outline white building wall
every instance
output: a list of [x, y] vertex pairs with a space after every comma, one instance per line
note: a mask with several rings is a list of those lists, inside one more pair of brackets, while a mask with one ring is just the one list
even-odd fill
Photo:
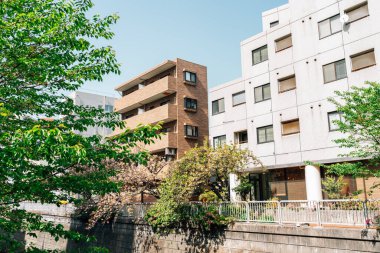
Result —
[[[361, 86], [367, 81], [380, 81], [380, 64], [354, 72], [351, 71], [351, 56], [358, 53], [374, 48], [377, 62], [380, 62], [380, 4], [379, 0], [368, 0], [369, 16], [344, 26], [342, 31], [323, 39], [319, 38], [318, 22], [338, 14], [343, 15], [346, 9], [366, 1], [360, 0], [290, 0], [288, 4], [263, 13], [263, 32], [253, 36], [241, 42], [241, 52], [242, 78], [210, 89], [209, 99], [211, 108], [212, 101], [224, 97], [226, 102], [225, 113], [214, 116], [210, 115], [210, 136], [211, 142], [214, 136], [226, 135], [228, 141], [233, 142], [234, 132], [246, 127], [248, 131], [249, 147], [262, 161], [268, 168], [281, 168], [292, 165], [304, 165], [304, 161], [328, 162], [341, 161], [339, 154], [346, 152], [338, 148], [333, 140], [343, 136], [338, 131], [330, 132], [328, 124], [328, 113], [335, 110], [334, 105], [329, 102], [327, 98], [335, 96], [334, 92], [347, 90], [354, 85]], [[323, 76], [323, 65], [337, 61], [342, 59], [346, 59], [347, 78], [325, 84]], [[273, 124], [274, 133], [274, 142], [262, 144], [257, 144], [256, 128]], [[300, 123], [300, 133], [287, 136], [281, 136], [281, 122], [299, 117]], [[271, 99], [260, 103], [254, 103], [254, 87], [260, 86], [270, 82], [271, 88]], [[282, 93], [278, 93], [278, 79], [296, 74], [297, 89]], [[268, 60], [252, 66], [252, 50], [259, 48], [268, 45]], [[279, 52], [275, 53], [275, 40], [291, 33], [294, 46]], [[246, 93], [246, 104], [231, 108], [231, 95], [245, 88]], [[279, 19], [279, 25], [270, 28], [270, 23]]]
[[[69, 96], [73, 99], [75, 105], [79, 105], [92, 107], [101, 108], [105, 109], [106, 105], [108, 105], [112, 106], [112, 111], [113, 109], [116, 98], [114, 97], [100, 95], [91, 93], [77, 91], [73, 93]], [[84, 132], [79, 133], [85, 136], [99, 135], [104, 136], [110, 135], [112, 133], [112, 129], [103, 127], [97, 127], [99, 126], [94, 127], [90, 127]]]

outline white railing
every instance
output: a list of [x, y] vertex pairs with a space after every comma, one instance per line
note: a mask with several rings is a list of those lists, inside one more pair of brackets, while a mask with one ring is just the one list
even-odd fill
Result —
[[[295, 201], [264, 201], [208, 203], [196, 202], [191, 202], [182, 209], [190, 215], [198, 213], [200, 208], [213, 206], [221, 214], [233, 218], [238, 222], [247, 222], [289, 224], [299, 224], [334, 225], [367, 226], [378, 221], [380, 216], [380, 200], [368, 200], [366, 201], [354, 199], [343, 199], [341, 200], [332, 200], [310, 201], [303, 200]], [[36, 203], [25, 203], [20, 206], [28, 211], [54, 215], [68, 215], [74, 213], [74, 207], [70, 205], [64, 205], [60, 207], [53, 205], [43, 205]], [[123, 217], [134, 219], [144, 219], [148, 210], [154, 203], [131, 203], [124, 206], [119, 215]]]

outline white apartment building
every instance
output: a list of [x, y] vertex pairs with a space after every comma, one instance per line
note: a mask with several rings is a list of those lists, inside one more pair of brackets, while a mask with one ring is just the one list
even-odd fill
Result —
[[[292, 200], [297, 199], [319, 200], [325, 197], [322, 192], [321, 183], [324, 173], [318, 166], [306, 165], [307, 161], [325, 164], [354, 160], [354, 158], [339, 157], [345, 151], [339, 148], [333, 141], [341, 136], [332, 120], [341, 119], [333, 104], [327, 98], [335, 96], [334, 91], [347, 91], [353, 86], [362, 86], [367, 81], [380, 81], [380, 68], [377, 63], [380, 59], [380, 0], [289, 0], [288, 4], [262, 13], [263, 32], [241, 42], [242, 78], [211, 88], [209, 94], [210, 142], [216, 145], [223, 142], [240, 144], [244, 148], [249, 148], [266, 165], [267, 171], [258, 171], [254, 168], [246, 168], [253, 173], [249, 175], [255, 186], [251, 198], [259, 201], [273, 197]], [[372, 180], [352, 179], [347, 178], [347, 193], [370, 186]], [[237, 182], [231, 182], [232, 189]]]
[[[75, 105], [89, 106], [91, 107], [102, 108], [107, 112], [113, 112], [114, 110], [114, 105], [115, 101], [117, 98], [109, 96], [107, 96], [91, 93], [84, 92], [80, 91], [73, 92], [75, 93], [70, 94], [70, 96], [73, 100]], [[79, 133], [85, 136], [100, 135], [104, 137], [109, 135], [113, 132], [112, 129], [104, 127], [95, 126], [93, 127], [88, 127], [87, 131], [86, 131]]]

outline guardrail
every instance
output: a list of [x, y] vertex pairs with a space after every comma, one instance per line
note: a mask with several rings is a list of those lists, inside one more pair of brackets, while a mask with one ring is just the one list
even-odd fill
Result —
[[[243, 202], [245, 201], [214, 203], [191, 202], [187, 212], [195, 214], [198, 211], [200, 206], [216, 206], [220, 214], [234, 218], [238, 222], [247, 222], [289, 224], [299, 224], [334, 225], [366, 226], [375, 221], [380, 217], [380, 200], [368, 200], [366, 201], [354, 199], [343, 199], [339, 200], [332, 200], [310, 201], [303, 200], [293, 201], [257, 201]], [[142, 219], [146, 216], [147, 210], [155, 203], [131, 203], [124, 206], [119, 215], [123, 217], [134, 219]], [[36, 203], [27, 203], [20, 206], [29, 211], [41, 212], [41, 206], [44, 211], [52, 211], [56, 214], [69, 214], [74, 212], [73, 206], [67, 206], [55, 207], [43, 205]]]
[[[354, 199], [342, 199], [340, 200], [332, 200], [310, 201], [303, 200], [289, 201], [253, 201], [247, 202], [243, 201], [235, 202], [211, 203], [192, 202], [189, 211], [191, 213], [197, 212], [199, 205], [207, 206], [212, 205], [216, 206], [221, 214], [232, 217], [238, 222], [276, 223], [281, 224], [300, 224], [333, 225], [366, 226], [375, 221], [380, 214], [380, 200], [368, 200], [366, 201]], [[130, 210], [121, 214], [124, 216], [128, 216], [132, 218], [143, 218], [149, 208], [153, 203], [134, 203], [126, 205], [123, 210]]]

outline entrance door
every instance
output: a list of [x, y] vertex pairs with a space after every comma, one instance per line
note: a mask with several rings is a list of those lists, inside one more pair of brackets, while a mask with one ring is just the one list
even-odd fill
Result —
[[271, 194], [269, 183], [269, 175], [267, 174], [261, 173], [263, 174], [250, 174], [249, 178], [253, 185], [253, 191], [251, 194], [251, 199], [254, 200], [261, 201], [270, 199], [271, 195], [270, 192]]

